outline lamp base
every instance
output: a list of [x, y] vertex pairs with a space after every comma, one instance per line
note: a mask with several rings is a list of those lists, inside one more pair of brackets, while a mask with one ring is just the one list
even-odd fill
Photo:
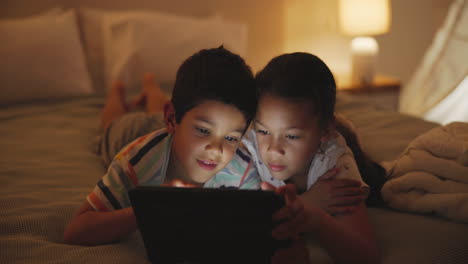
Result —
[[378, 52], [378, 43], [374, 38], [370, 37], [357, 37], [352, 40], [351, 44], [352, 60], [352, 70], [351, 77], [352, 83], [358, 84], [366, 86], [370, 86], [374, 80], [377, 56]]

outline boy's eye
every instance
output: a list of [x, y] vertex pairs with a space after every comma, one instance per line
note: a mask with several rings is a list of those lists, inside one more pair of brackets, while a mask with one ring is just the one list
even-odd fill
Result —
[[229, 136], [226, 136], [225, 139], [226, 141], [234, 143], [236, 143], [240, 140], [238, 138]]
[[209, 131], [207, 129], [198, 127], [195, 127], [195, 128], [200, 135], [209, 135]]
[[300, 138], [299, 136], [293, 135], [286, 135], [286, 137], [287, 139], [296, 140]]
[[259, 129], [258, 128], [257, 133], [264, 135], [269, 135], [269, 132], [265, 130]]

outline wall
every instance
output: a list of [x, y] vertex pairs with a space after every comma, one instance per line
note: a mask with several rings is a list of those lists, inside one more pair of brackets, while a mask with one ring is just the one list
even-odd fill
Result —
[[[392, 14], [392, 21], [390, 33], [376, 37], [380, 47], [380, 51], [377, 66], [377, 72], [397, 77], [402, 80], [403, 84], [408, 81], [430, 43], [436, 30], [442, 23], [449, 6], [452, 0], [391, 0]], [[349, 71], [350, 67], [349, 38], [341, 34], [338, 27], [338, 0], [288, 0], [285, 7], [285, 40], [284, 49], [288, 52], [300, 50], [306, 51], [316, 54], [325, 60], [334, 72], [341, 73]]]
[[376, 39], [381, 43], [381, 57], [378, 64], [379, 69], [384, 72], [388, 72], [393, 75], [400, 77], [403, 81], [407, 81], [419, 63], [426, 50], [429, 46], [437, 30], [442, 24], [447, 13], [451, 0], [413, 0], [409, 1], [401, 0], [393, 0], [392, 7], [394, 11], [392, 26], [391, 32]]
[[[53, 6], [72, 7], [82, 6], [121, 10], [126, 9], [155, 9], [180, 14], [200, 16], [206, 16], [217, 12], [223, 14], [227, 18], [246, 22], [249, 27], [249, 45], [248, 54], [246, 59], [255, 71], [264, 66], [270, 58], [283, 52], [306, 51], [316, 54], [325, 60], [334, 72], [349, 72], [350, 55], [348, 49], [350, 38], [342, 35], [339, 31], [337, 17], [338, 0], [257, 0], [253, 1], [245, 0], [174, 0], [170, 1], [142, 0], [98, 0], [0, 0], [0, 17], [22, 16], [37, 13]], [[410, 77], [429, 44], [436, 30], [443, 20], [451, 0], [392, 0], [392, 24], [390, 33], [376, 37], [380, 47], [380, 54], [377, 65], [379, 72], [400, 78], [405, 83]]]

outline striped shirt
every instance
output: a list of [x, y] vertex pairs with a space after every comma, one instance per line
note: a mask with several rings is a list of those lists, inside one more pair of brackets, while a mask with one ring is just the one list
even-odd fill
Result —
[[[172, 139], [172, 135], [168, 133], [166, 129], [160, 129], [137, 139], [125, 147], [115, 156], [108, 169], [106, 174], [100, 179], [91, 193], [87, 196], [87, 200], [94, 209], [98, 211], [110, 211], [130, 207], [131, 205], [128, 195], [128, 191], [138, 185], [151, 186], [157, 186], [164, 183], [166, 173], [169, 161]], [[218, 173], [203, 186], [206, 188], [220, 188], [259, 189], [260, 185], [260, 179], [251, 159], [248, 153], [239, 148], [228, 165]]]

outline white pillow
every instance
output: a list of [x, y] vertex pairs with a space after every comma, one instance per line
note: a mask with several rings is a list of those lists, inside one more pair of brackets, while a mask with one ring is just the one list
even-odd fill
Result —
[[[91, 20], [98, 21], [97, 12], [101, 12], [100, 25], [86, 21], [81, 22], [88, 26], [84, 30], [84, 36], [88, 35], [89, 40], [94, 39], [94, 43], [88, 43], [87, 46], [96, 51], [92, 59], [99, 60], [99, 51], [104, 52], [104, 66], [105, 86], [109, 87], [116, 80], [124, 81], [129, 89], [139, 89], [141, 85], [141, 80], [145, 72], [151, 72], [155, 74], [159, 82], [166, 85], [174, 82], [177, 69], [184, 60], [201, 49], [212, 48], [222, 45], [234, 52], [244, 56], [247, 49], [247, 28], [246, 24], [223, 20], [220, 16], [213, 16], [205, 18], [198, 18], [155, 12], [136, 11], [120, 12], [113, 11], [107, 12], [92, 10], [84, 10], [83, 20], [94, 16]], [[100, 40], [97, 36], [91, 37], [99, 33], [104, 35]]]
[[106, 16], [117, 12], [102, 11], [97, 9], [89, 8], [81, 8], [78, 13], [79, 15], [79, 22], [85, 53], [87, 65], [93, 85], [94, 90], [99, 93], [104, 93], [106, 89], [104, 58], [104, 45], [103, 41], [104, 37], [103, 21]]
[[92, 89], [76, 22], [76, 16], [74, 11], [68, 11], [57, 15], [48, 12], [43, 15], [20, 19], [13, 19], [0, 21], [0, 33], [2, 40], [0, 47], [0, 57], [2, 61], [0, 68], [0, 105], [45, 99], [54, 99], [66, 96], [88, 94], [92, 93]]

